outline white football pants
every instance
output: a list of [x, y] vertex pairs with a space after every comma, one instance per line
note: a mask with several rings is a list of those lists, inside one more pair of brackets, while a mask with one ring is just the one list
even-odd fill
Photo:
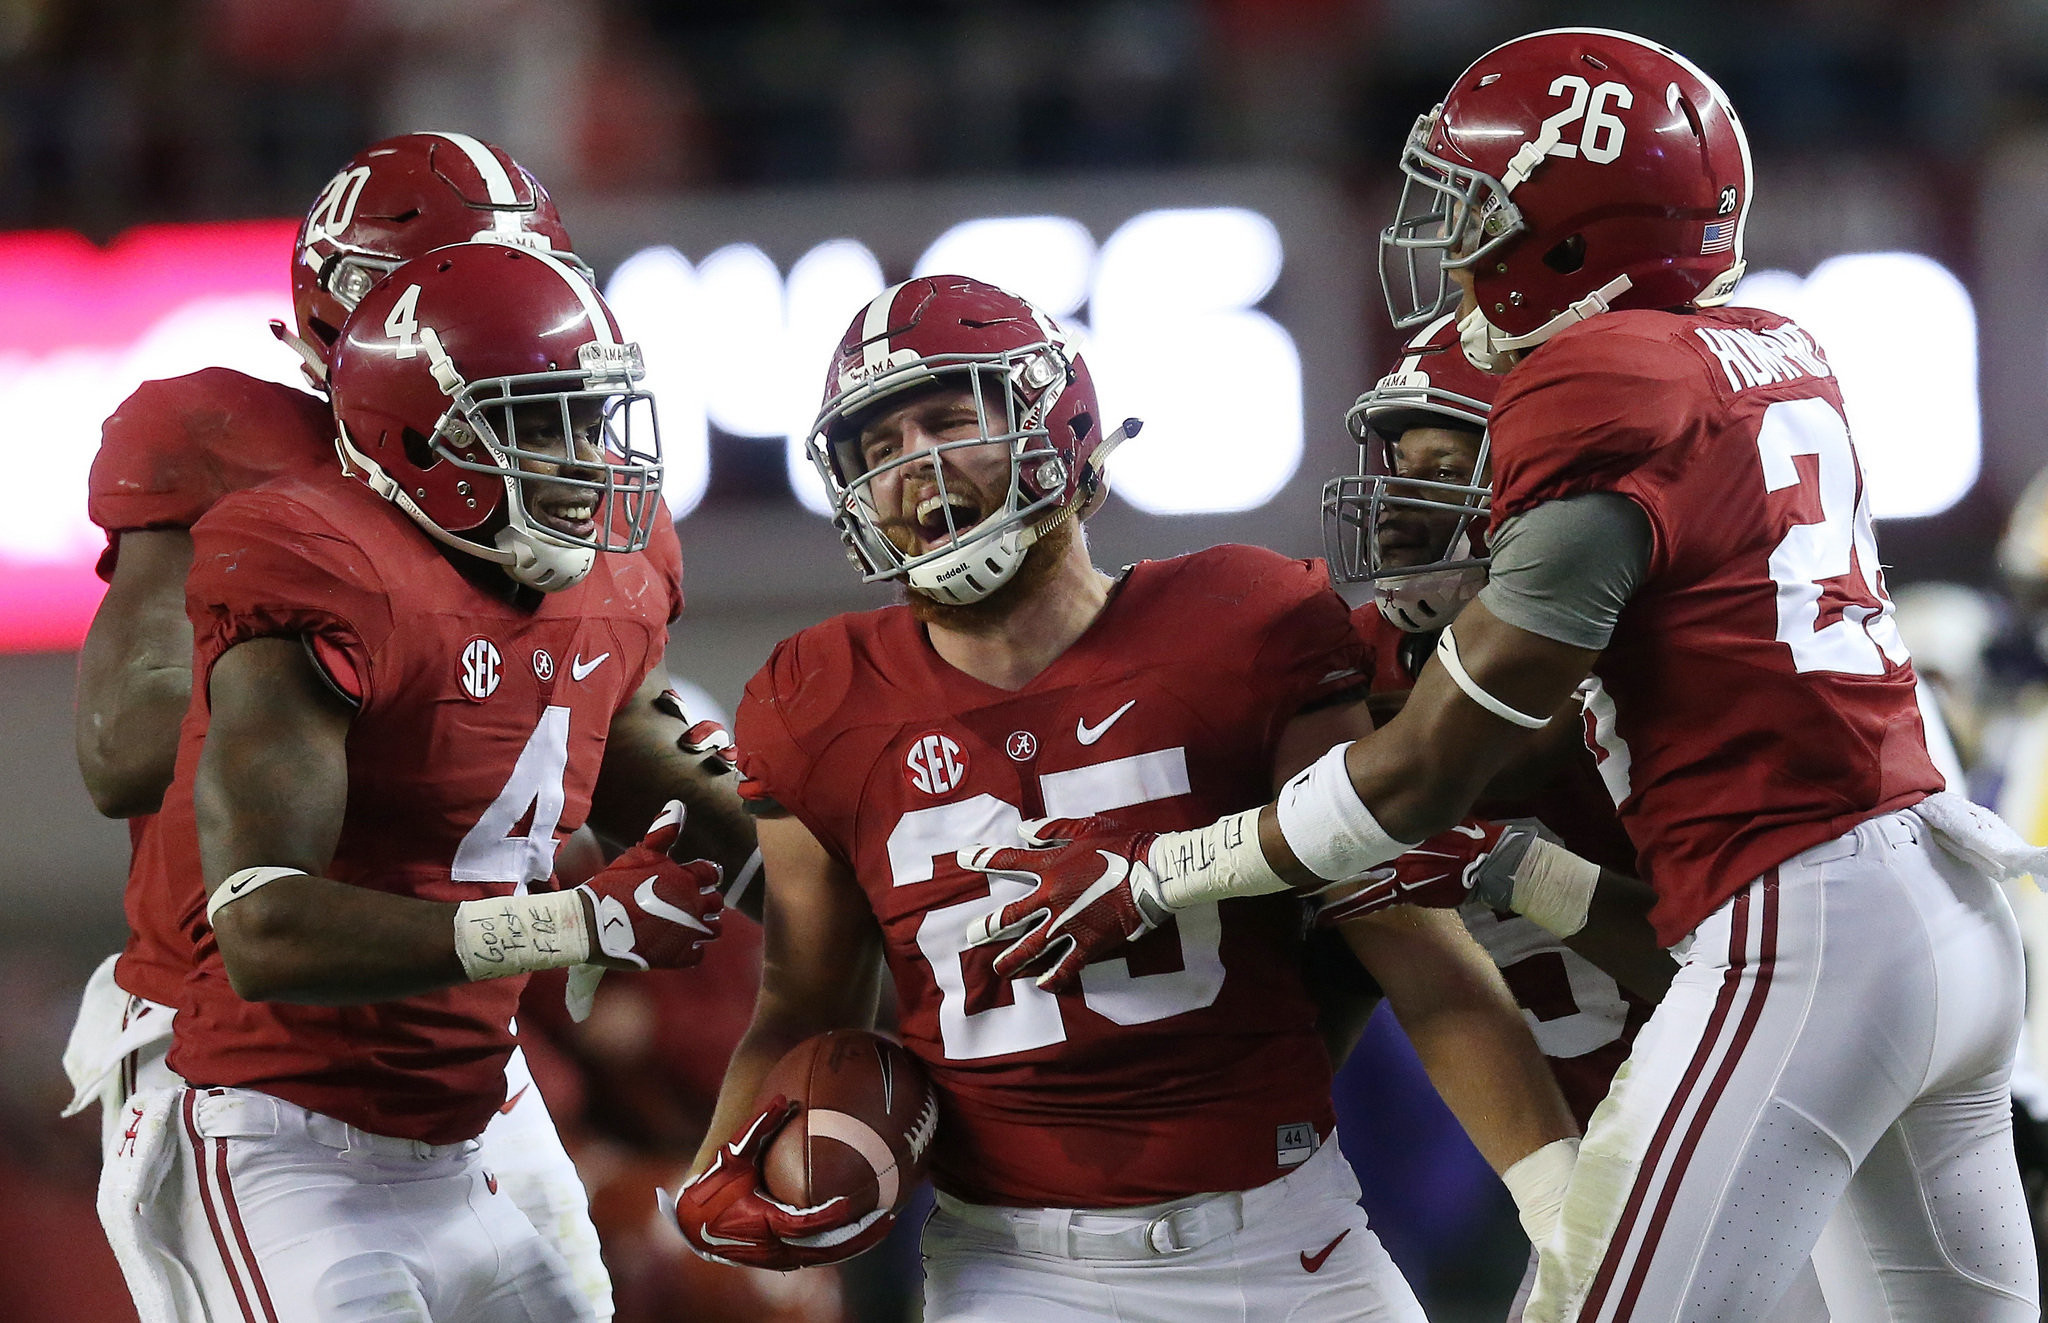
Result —
[[1920, 817], [1905, 811], [1873, 819], [1782, 864], [1734, 896], [1695, 930], [1675, 981], [1588, 1127], [1557, 1232], [1545, 1247], [1526, 1316], [1530, 1323], [1683, 1323], [1766, 1319], [1799, 1274], [1832, 1212], [1857, 1234], [1895, 1318], [1953, 1323], [2011, 1323], [2038, 1319], [2035, 1251], [2012, 1146], [2007, 1082], [2024, 1001], [2019, 933], [1997, 884], [1941, 847]]
[[1419, 1302], [1366, 1221], [1356, 1178], [1333, 1136], [1305, 1164], [1281, 1179], [1242, 1193], [1215, 1194], [1139, 1208], [1107, 1210], [1027, 1209], [971, 1205], [942, 1194], [923, 1234], [925, 1323], [1068, 1323], [1100, 1319], [1113, 1323], [1350, 1323], [1426, 1323]]
[[[601, 1323], [613, 1316], [611, 1283], [589, 1213], [587, 1194], [558, 1134], [541, 1092], [534, 1084], [523, 1051], [515, 1048], [506, 1067], [506, 1103], [479, 1137], [482, 1161], [505, 1193], [570, 1266], [577, 1291], [588, 1301], [592, 1316]], [[100, 1102], [103, 1167], [135, 1139], [128, 1134], [137, 1120], [127, 1105], [129, 1098], [152, 1091], [185, 1087], [185, 1082], [164, 1064], [175, 1014], [168, 1008], [124, 992], [113, 981], [114, 957], [107, 958], [89, 981], [64, 1059], [76, 1092], [66, 1116]], [[180, 1323], [197, 1315], [174, 1303], [167, 1318], [143, 1313], [143, 1323]]]

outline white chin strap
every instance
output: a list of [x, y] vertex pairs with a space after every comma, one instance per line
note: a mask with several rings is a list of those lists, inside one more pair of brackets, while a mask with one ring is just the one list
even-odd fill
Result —
[[567, 589], [581, 581], [593, 567], [596, 554], [594, 548], [566, 546], [538, 536], [530, 529], [509, 526], [499, 531], [494, 540], [498, 549], [511, 558], [503, 564], [506, 573], [521, 585], [546, 593]]
[[972, 531], [957, 535], [954, 547], [908, 571], [905, 577], [909, 586], [946, 605], [966, 605], [984, 599], [1015, 575], [1037, 535], [1035, 529], [1019, 526], [995, 536], [972, 537]]
[[1610, 310], [1614, 301], [1633, 286], [1631, 278], [1622, 273], [1589, 293], [1535, 329], [1523, 335], [1508, 335], [1492, 324], [1478, 307], [1459, 319], [1461, 345], [1468, 361], [1479, 370], [1497, 375], [1506, 373], [1515, 363], [1520, 353], [1541, 344], [1569, 326]]
[[1446, 627], [1478, 593], [1486, 582], [1487, 572], [1481, 565], [1399, 577], [1376, 582], [1373, 589], [1375, 605], [1386, 619], [1404, 632], [1423, 633]]

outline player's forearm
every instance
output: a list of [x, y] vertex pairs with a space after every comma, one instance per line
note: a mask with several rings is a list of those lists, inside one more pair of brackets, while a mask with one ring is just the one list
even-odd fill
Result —
[[454, 944], [456, 905], [398, 896], [321, 877], [299, 874], [274, 880], [244, 899], [218, 907], [212, 918], [223, 962], [236, 993], [247, 1001], [326, 1005], [356, 1005], [401, 999], [470, 981]]
[[1613, 978], [1625, 989], [1651, 1003], [1660, 1002], [1677, 970], [1677, 962], [1658, 944], [1648, 916], [1656, 894], [1642, 881], [1603, 869], [1583, 928], [1565, 940], [1568, 946]]
[[1464, 930], [1453, 912], [1400, 907], [1347, 924], [1343, 930], [1355, 953], [1385, 988], [1387, 999], [1439, 1094], [1497, 1173], [1548, 1143], [1578, 1134], [1578, 1128], [1545, 1060], [1494, 964]]
[[190, 698], [192, 678], [188, 660], [152, 664], [136, 658], [107, 675], [91, 675], [89, 662], [82, 656], [75, 722], [75, 747], [81, 775], [97, 810], [109, 818], [125, 818], [156, 812], [174, 771], [180, 723]]
[[1398, 1003], [1394, 1009], [1435, 1088], [1490, 1166], [1498, 1173], [1547, 1144], [1580, 1133], [1545, 1058], [1541, 1055], [1518, 1011], [1475, 998], [1470, 1001], [1436, 1006], [1423, 1016], [1403, 1015]]

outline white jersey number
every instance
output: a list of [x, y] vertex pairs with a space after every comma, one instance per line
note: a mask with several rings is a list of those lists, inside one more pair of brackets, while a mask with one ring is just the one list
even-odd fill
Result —
[[1564, 1060], [1585, 1055], [1618, 1041], [1625, 1031], [1629, 1008], [1615, 979], [1560, 944], [1556, 937], [1520, 916], [1503, 919], [1482, 903], [1467, 903], [1458, 910], [1472, 936], [1495, 962], [1545, 1057]]
[[[1593, 86], [1583, 77], [1568, 74], [1557, 77], [1548, 89], [1550, 96], [1569, 96], [1572, 100], [1566, 108], [1542, 122], [1537, 142], [1556, 138], [1546, 154], [1566, 158], [1583, 158], [1597, 164], [1611, 163], [1619, 157], [1625, 139], [1626, 125], [1608, 108], [1631, 109], [1633, 92], [1624, 84], [1609, 81]], [[1584, 120], [1578, 144], [1561, 141], [1564, 127]]]
[[[1892, 605], [1884, 590], [1870, 517], [1868, 495], [1846, 424], [1827, 400], [1812, 398], [1776, 402], [1766, 409], [1757, 440], [1767, 492], [1805, 485], [1796, 458], [1811, 455], [1821, 519], [1789, 528], [1769, 559], [1769, 573], [1776, 585], [1777, 640], [1789, 646], [1796, 671], [1876, 676], [1908, 660], [1908, 652], [1892, 617]], [[1819, 623], [1826, 584], [1832, 583], [1840, 607], [1838, 616], [1825, 625]]]
[[[921, 921], [916, 938], [941, 994], [939, 1016], [942, 1040], [949, 1060], [971, 1060], [1031, 1050], [1063, 1042], [1067, 1036], [1059, 999], [1025, 978], [1010, 980], [1010, 1002], [969, 1013], [964, 937], [969, 921], [1028, 893], [1026, 884], [991, 878], [988, 895], [932, 910]], [[1121, 1025], [1150, 1023], [1211, 1005], [1222, 990], [1221, 919], [1214, 904], [1179, 911], [1174, 918], [1181, 942], [1182, 969], [1134, 976], [1123, 958], [1098, 961], [1083, 970], [1081, 1000], [1091, 1010]], [[984, 794], [903, 814], [887, 841], [892, 886], [905, 886], [932, 879], [936, 861], [974, 843], [1017, 839], [1022, 810], [994, 796]], [[1046, 775], [1039, 784], [1048, 816], [1078, 818], [1188, 792], [1185, 748], [1175, 748]]]
[[[503, 788], [459, 844], [451, 869], [451, 880], [459, 882], [517, 882], [523, 892], [527, 884], [542, 882], [551, 874], [557, 845], [555, 834], [564, 805], [571, 709], [565, 706], [548, 706], [518, 757]], [[531, 819], [524, 835], [511, 834], [531, 808]]]

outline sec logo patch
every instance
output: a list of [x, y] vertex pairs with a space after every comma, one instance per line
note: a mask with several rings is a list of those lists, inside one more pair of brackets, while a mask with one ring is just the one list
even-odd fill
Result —
[[949, 793], [961, 784], [967, 772], [968, 760], [964, 751], [951, 737], [940, 731], [930, 731], [914, 739], [905, 757], [905, 776], [911, 787], [930, 795], [937, 796]]
[[459, 684], [465, 695], [473, 701], [482, 702], [493, 694], [502, 680], [502, 659], [498, 649], [489, 639], [479, 636], [473, 638], [466, 643], [461, 653], [458, 674]]

